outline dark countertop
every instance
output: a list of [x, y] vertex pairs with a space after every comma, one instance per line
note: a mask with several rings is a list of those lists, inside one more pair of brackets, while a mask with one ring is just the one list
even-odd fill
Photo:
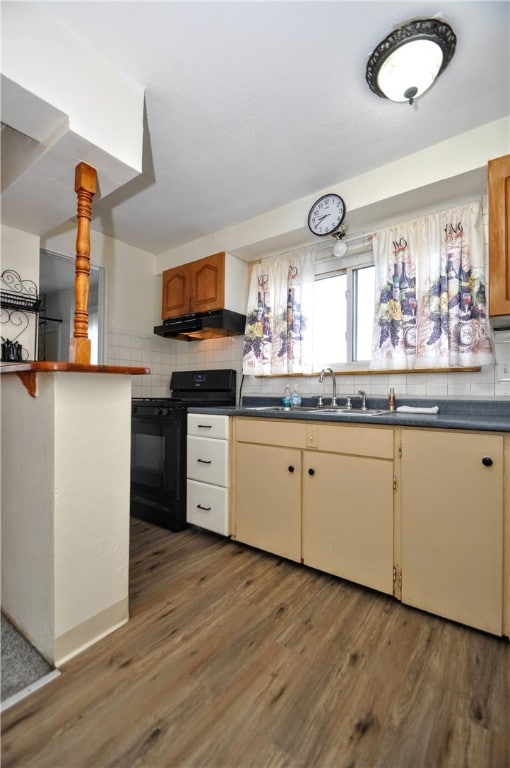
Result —
[[[376, 415], [364, 415], [358, 411], [350, 413], [330, 413], [295, 411], [262, 411], [253, 409], [263, 406], [276, 406], [280, 404], [277, 398], [267, 398], [245, 397], [243, 407], [206, 408], [190, 407], [189, 412], [276, 419], [341, 423], [382, 424], [397, 427], [403, 426], [412, 427], [499, 432], [510, 432], [510, 399], [490, 400], [446, 400], [438, 398], [433, 400], [403, 399], [396, 406], [405, 405], [416, 407], [429, 407], [436, 405], [440, 408], [437, 415], [392, 412]], [[386, 409], [388, 404], [385, 399], [367, 397], [367, 407]], [[304, 397], [302, 406], [313, 407], [314, 403], [309, 403]], [[339, 401], [343, 404], [345, 397], [339, 396]]]

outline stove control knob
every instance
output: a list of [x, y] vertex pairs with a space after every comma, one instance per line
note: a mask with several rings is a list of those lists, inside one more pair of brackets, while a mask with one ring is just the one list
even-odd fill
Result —
[[167, 416], [168, 414], [168, 408], [165, 408], [163, 407], [159, 409], [159, 415], [163, 416]]

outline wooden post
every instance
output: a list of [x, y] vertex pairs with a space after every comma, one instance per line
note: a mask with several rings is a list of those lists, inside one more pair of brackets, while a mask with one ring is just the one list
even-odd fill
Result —
[[97, 172], [94, 168], [82, 162], [76, 166], [75, 175], [75, 191], [78, 197], [77, 204], [78, 229], [76, 243], [74, 335], [70, 338], [69, 362], [90, 365], [91, 343], [88, 337], [88, 307], [90, 263], [90, 223], [92, 212], [92, 199], [96, 191]]

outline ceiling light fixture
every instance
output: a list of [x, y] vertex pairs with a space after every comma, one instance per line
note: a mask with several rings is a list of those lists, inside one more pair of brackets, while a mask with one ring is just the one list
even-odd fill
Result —
[[346, 255], [348, 248], [347, 243], [343, 241], [343, 239], [347, 232], [348, 227], [345, 225], [341, 225], [338, 230], [331, 234], [336, 241], [333, 247], [333, 255], [338, 258], [340, 258]]
[[426, 92], [437, 78], [446, 68], [453, 57], [456, 46], [456, 36], [448, 24], [437, 19], [413, 20], [397, 28], [390, 34], [375, 48], [368, 61], [366, 71], [366, 79], [371, 90], [379, 96], [393, 101], [413, 103], [414, 99]]

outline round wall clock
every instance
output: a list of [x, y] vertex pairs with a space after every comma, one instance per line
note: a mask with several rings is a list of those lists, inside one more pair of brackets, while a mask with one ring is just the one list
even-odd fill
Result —
[[320, 197], [311, 207], [308, 217], [308, 226], [311, 232], [318, 236], [323, 236], [332, 234], [342, 223], [345, 216], [345, 204], [342, 198], [338, 195], [334, 193], [329, 193]]

